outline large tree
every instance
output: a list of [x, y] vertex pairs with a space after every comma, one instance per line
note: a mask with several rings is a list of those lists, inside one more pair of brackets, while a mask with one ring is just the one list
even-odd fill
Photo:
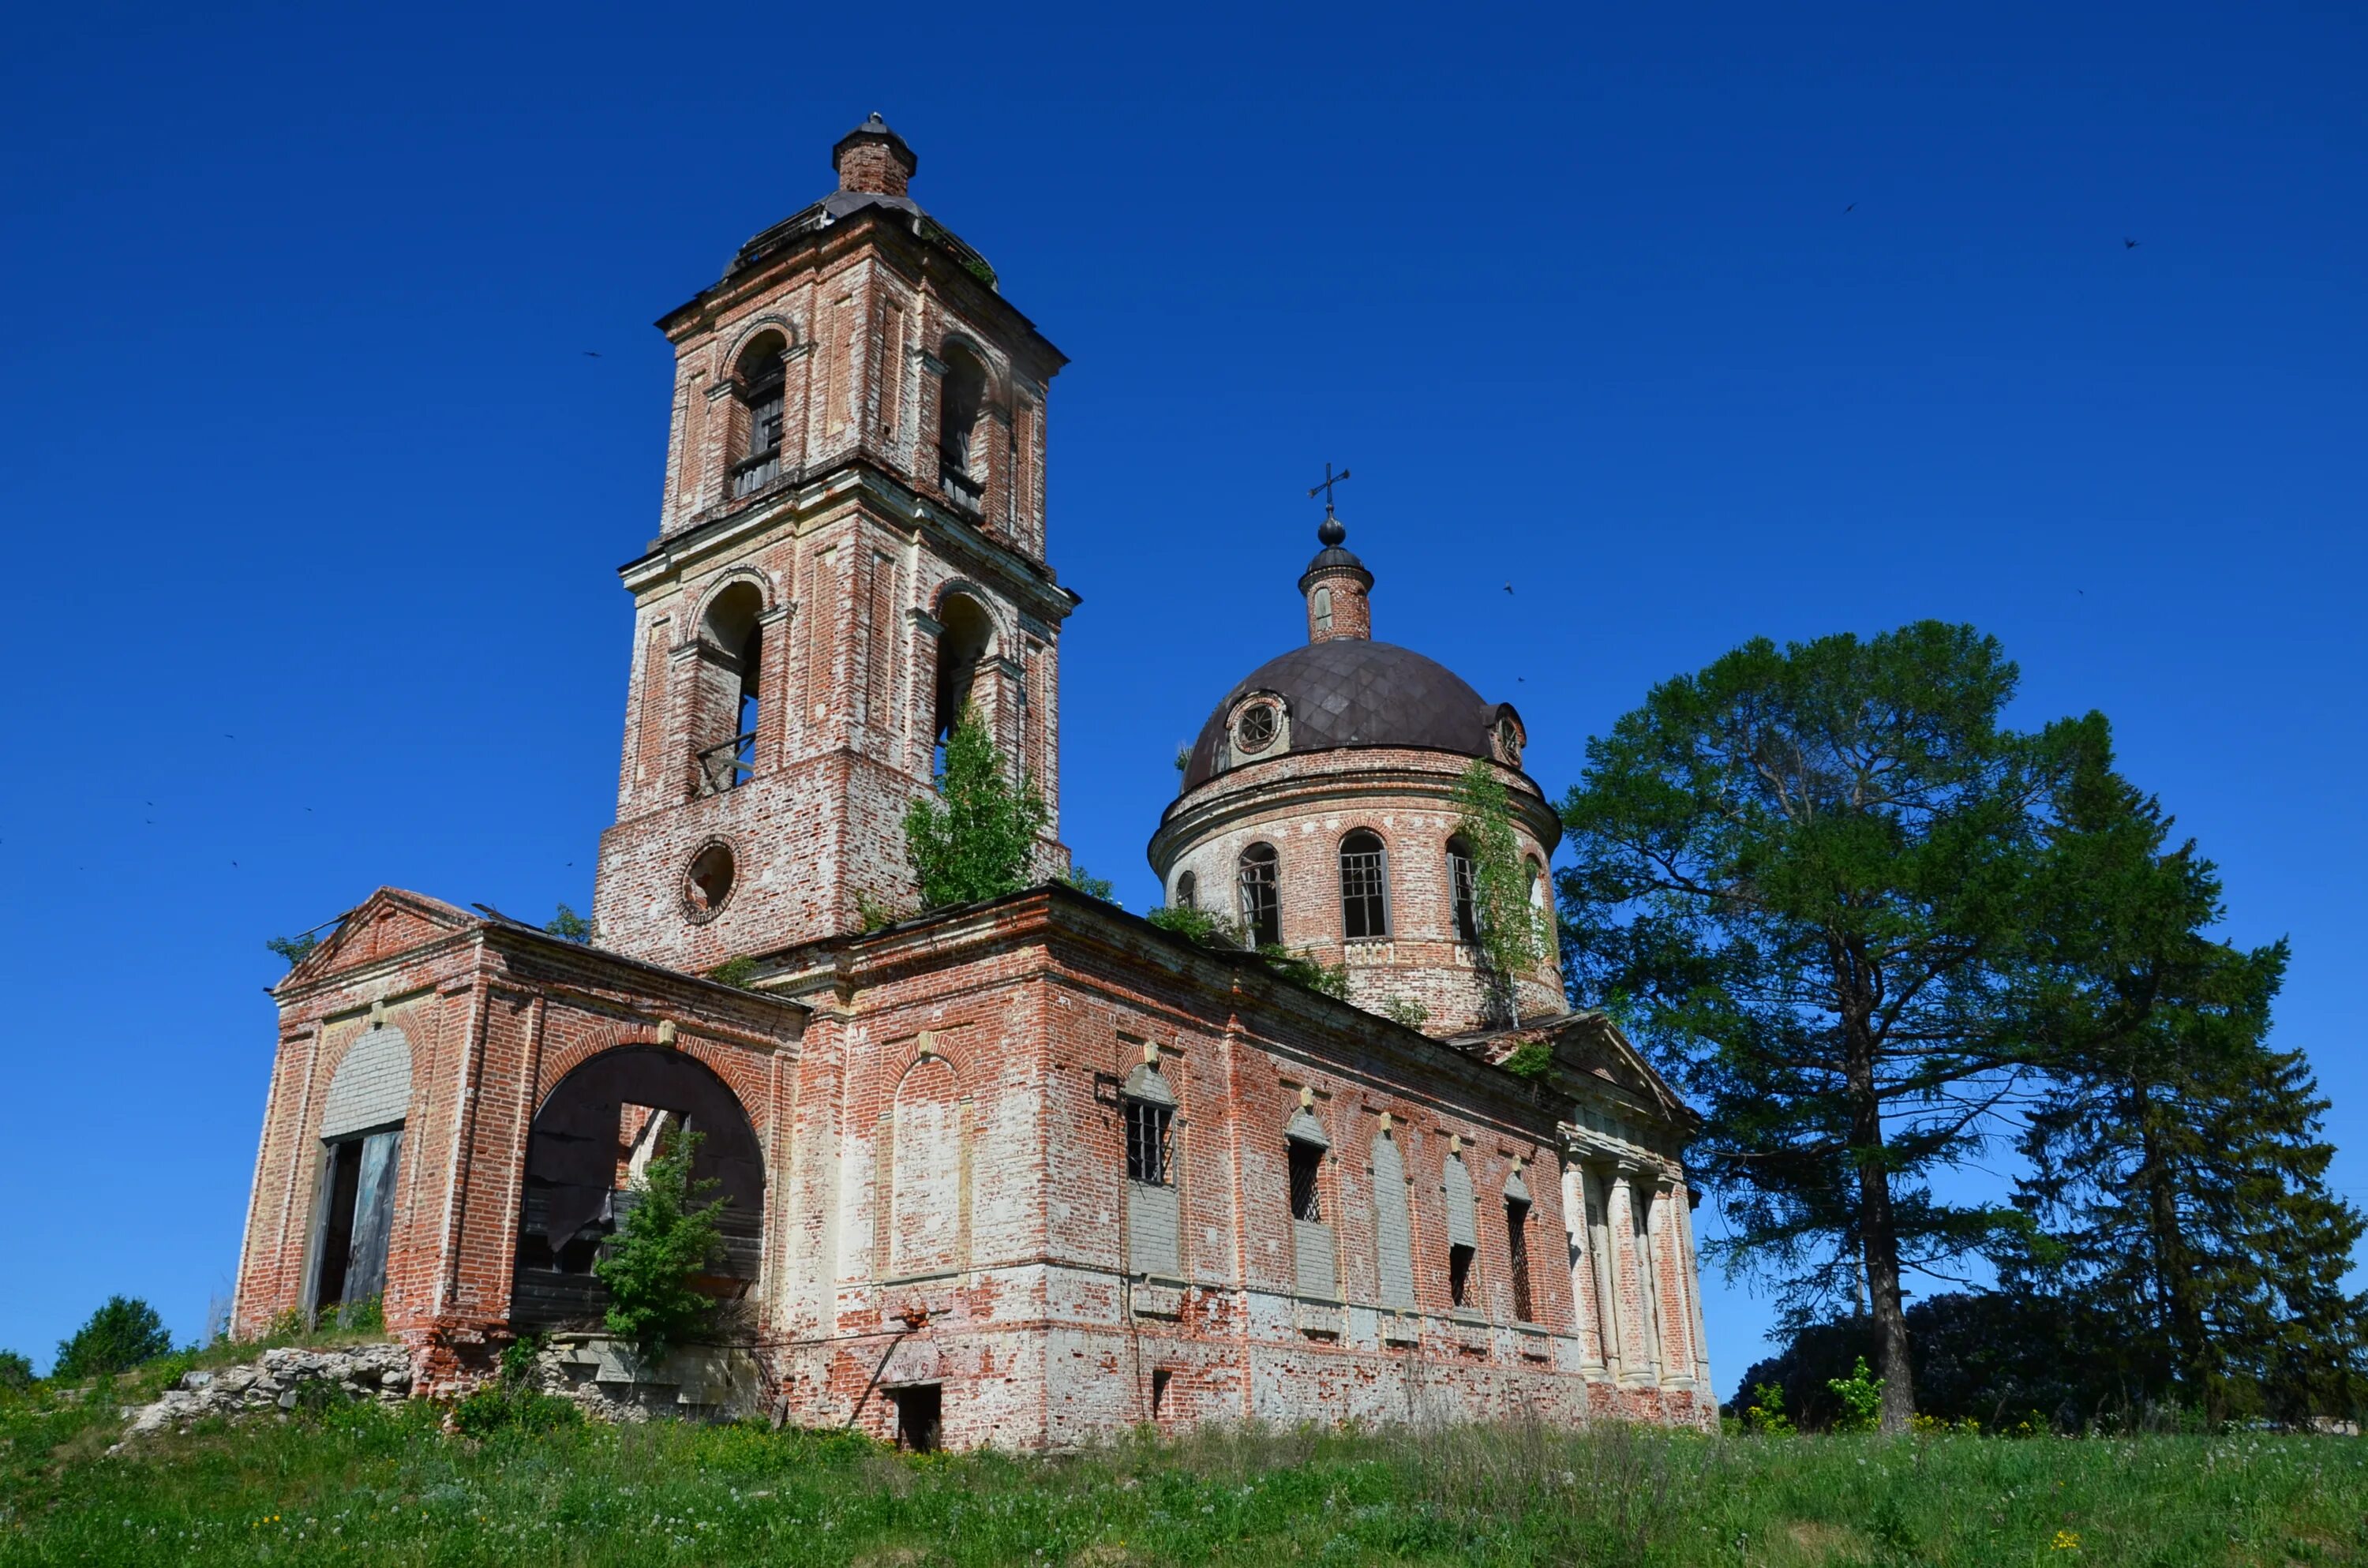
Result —
[[1863, 1301], [1884, 1386], [1883, 1428], [1903, 1430], [1914, 1408], [1903, 1283], [1910, 1271], [1937, 1271], [1991, 1239], [2002, 1212], [1944, 1200], [1930, 1177], [1978, 1152], [2031, 1065], [2019, 1015], [2031, 913], [2049, 879], [2051, 804], [2107, 737], [2096, 716], [2023, 734], [2001, 722], [2018, 676], [1995, 640], [1965, 627], [1922, 621], [1865, 641], [1846, 633], [1782, 647], [1758, 639], [1694, 675], [1668, 681], [1589, 747], [1587, 773], [1561, 805], [1575, 862], [1558, 878], [1575, 997], [1606, 1006], [1703, 1103], [1708, 1120], [1697, 1157], [1734, 1230], [1714, 1247], [1730, 1266], [1771, 1279], [1794, 1324]]
[[2287, 957], [2283, 942], [2242, 950], [2206, 935], [2222, 916], [2221, 881], [2191, 841], [2170, 846], [2171, 822], [2157, 802], [2100, 766], [2078, 775], [2065, 801], [2055, 904], [2034, 1020], [2049, 1049], [2049, 1096], [2030, 1117], [2021, 1145], [2029, 1165], [2015, 1200], [2035, 1222], [2001, 1257], [2006, 1283], [2030, 1294], [2081, 1303], [2114, 1326], [2087, 1355], [2115, 1374], [2119, 1403], [2176, 1403], [2214, 1416], [2351, 1415], [2368, 1395], [2368, 1301], [2341, 1285], [2364, 1221], [2324, 1183], [2333, 1150], [2319, 1134], [2326, 1104], [2300, 1053], [2272, 1050], [2266, 1038]]

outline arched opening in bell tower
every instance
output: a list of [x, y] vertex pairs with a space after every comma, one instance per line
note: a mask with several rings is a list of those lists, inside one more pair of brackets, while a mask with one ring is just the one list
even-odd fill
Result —
[[934, 738], [936, 769], [942, 772], [945, 745], [972, 699], [979, 669], [993, 642], [994, 624], [982, 605], [966, 595], [949, 594], [940, 606], [938, 668], [935, 689]]
[[777, 332], [766, 332], [748, 345], [735, 362], [734, 377], [741, 415], [731, 472], [731, 495], [735, 499], [748, 494], [780, 476], [783, 443], [786, 337]]
[[762, 671], [762, 595], [755, 584], [744, 581], [731, 584], [713, 597], [701, 621], [694, 733], [701, 794], [725, 791], [747, 780], [755, 773]]
[[939, 445], [942, 490], [952, 504], [974, 515], [982, 510], [986, 473], [986, 452], [977, 432], [985, 400], [986, 374], [977, 357], [951, 343], [944, 351], [945, 370], [940, 389]]

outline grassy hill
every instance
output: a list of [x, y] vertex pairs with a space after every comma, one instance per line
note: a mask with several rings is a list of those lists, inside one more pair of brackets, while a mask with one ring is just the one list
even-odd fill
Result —
[[1468, 1564], [2267, 1564], [2368, 1562], [2368, 1442], [2260, 1435], [2116, 1440], [1959, 1437], [1713, 1438], [1611, 1427], [1570, 1435], [1521, 1426], [1424, 1434], [1256, 1433], [1127, 1443], [1074, 1457], [899, 1456], [852, 1436], [671, 1426], [502, 1430], [482, 1441], [445, 1435], [434, 1406], [333, 1408], [232, 1425], [218, 1421], [107, 1455], [123, 1426], [119, 1407], [165, 1381], [162, 1370], [106, 1389], [0, 1395], [0, 1564], [546, 1564], [641, 1568], [662, 1564], [1172, 1564], [1409, 1562]]

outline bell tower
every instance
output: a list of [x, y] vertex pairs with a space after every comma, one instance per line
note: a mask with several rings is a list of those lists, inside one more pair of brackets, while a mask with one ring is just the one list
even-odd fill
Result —
[[1076, 602], [1047, 564], [1044, 474], [1046, 392], [1065, 358], [1001, 296], [993, 267], [910, 199], [916, 154], [876, 113], [835, 145], [836, 191], [746, 242], [716, 283], [658, 321], [677, 355], [659, 537], [620, 574], [636, 604], [616, 824], [602, 837], [593, 910], [600, 946], [693, 971], [860, 927], [868, 911], [910, 912], [915, 899], [901, 824], [907, 805], [930, 789], [939, 741], [968, 702], [1053, 809], [1041, 869], [1058, 871], [1058, 631]]

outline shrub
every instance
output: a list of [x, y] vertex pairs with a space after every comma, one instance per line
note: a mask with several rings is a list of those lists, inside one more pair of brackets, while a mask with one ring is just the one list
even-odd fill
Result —
[[1532, 1040], [1521, 1044], [1507, 1056], [1500, 1064], [1505, 1070], [1518, 1076], [1533, 1080], [1543, 1077], [1552, 1068], [1552, 1050], [1543, 1041]]
[[1402, 1026], [1417, 1030], [1423, 1029], [1429, 1021], [1429, 1009], [1418, 1000], [1393, 995], [1383, 1002], [1380, 1009], [1383, 1014]]
[[523, 1335], [502, 1350], [497, 1376], [459, 1402], [452, 1408], [452, 1426], [462, 1435], [482, 1440], [507, 1431], [535, 1436], [583, 1422], [582, 1411], [571, 1402], [531, 1387], [532, 1366], [544, 1343], [541, 1335]]
[[933, 797], [915, 801], [903, 820], [908, 856], [918, 881], [923, 905], [933, 908], [998, 897], [1028, 885], [1038, 842], [1050, 819], [1050, 811], [1031, 779], [1022, 777], [1015, 787], [1008, 763], [972, 709], [967, 707], [948, 740], [945, 765]]
[[742, 989], [750, 989], [760, 967], [753, 956], [740, 955], [725, 960], [707, 972], [706, 978], [723, 984]]
[[109, 1298], [71, 1338], [61, 1342], [51, 1376], [60, 1381], [106, 1376], [127, 1370], [170, 1352], [171, 1339], [155, 1310], [143, 1301], [117, 1295]]
[[1789, 1436], [1794, 1433], [1794, 1424], [1785, 1411], [1783, 1390], [1780, 1384], [1762, 1383], [1754, 1389], [1754, 1402], [1745, 1412], [1742, 1424], [1746, 1431], [1767, 1436]]
[[716, 1303], [693, 1287], [692, 1280], [719, 1258], [723, 1248], [716, 1216], [723, 1199], [701, 1200], [720, 1184], [712, 1179], [694, 1181], [690, 1172], [701, 1135], [687, 1132], [650, 1162], [633, 1189], [638, 1198], [594, 1271], [609, 1288], [612, 1301], [604, 1318], [607, 1331], [633, 1344], [643, 1356], [653, 1359], [707, 1328]]
[[291, 970], [312, 953], [318, 945], [318, 938], [314, 934], [305, 933], [294, 937], [276, 937], [267, 939], [265, 945], [267, 949], [283, 958]]
[[593, 923], [564, 903], [559, 903], [552, 919], [543, 927], [547, 933], [571, 942], [586, 945], [592, 942], [595, 933]]
[[1201, 946], [1216, 948], [1247, 949], [1248, 943], [1237, 925], [1214, 913], [1190, 906], [1172, 905], [1154, 908], [1144, 917], [1156, 927], [1183, 937]]
[[17, 1392], [28, 1389], [34, 1381], [31, 1362], [28, 1357], [19, 1352], [0, 1350], [0, 1392]]
[[1082, 865], [1073, 862], [1071, 866], [1059, 879], [1064, 884], [1089, 896], [1104, 902], [1117, 903], [1112, 881], [1094, 876]]
[[1862, 1355], [1856, 1359], [1850, 1378], [1828, 1380], [1827, 1387], [1841, 1408], [1832, 1428], [1839, 1433], [1870, 1432], [1878, 1428], [1883, 1397], [1883, 1384], [1873, 1376]]
[[338, 1311], [336, 1326], [342, 1332], [357, 1334], [381, 1334], [385, 1332], [382, 1295], [374, 1294], [363, 1300], [343, 1304]]

